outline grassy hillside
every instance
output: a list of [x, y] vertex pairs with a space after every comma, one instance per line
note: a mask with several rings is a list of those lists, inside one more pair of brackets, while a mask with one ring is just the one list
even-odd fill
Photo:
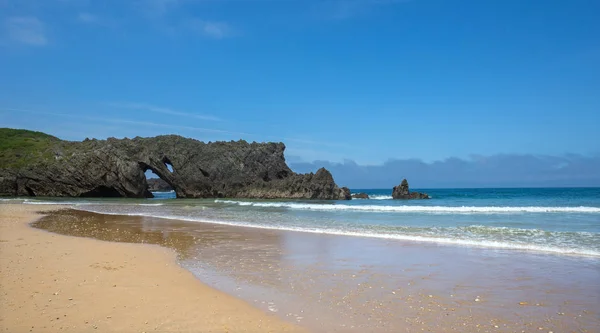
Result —
[[19, 168], [35, 161], [42, 159], [47, 159], [52, 157], [52, 147], [56, 145], [61, 140], [53, 136], [40, 132], [26, 130], [5, 128], [0, 128], [0, 168], [10, 169]]

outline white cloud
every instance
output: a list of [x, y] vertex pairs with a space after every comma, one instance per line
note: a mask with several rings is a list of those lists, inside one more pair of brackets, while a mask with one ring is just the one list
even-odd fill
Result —
[[[331, 158], [325, 157], [318, 161], [310, 162], [290, 162], [290, 168], [299, 173], [313, 172], [322, 167], [327, 168], [334, 176], [338, 184], [342, 184], [354, 188], [387, 188], [391, 190], [392, 186], [397, 185], [402, 178], [407, 178], [412, 185], [418, 188], [500, 187], [592, 187], [600, 185], [600, 155], [583, 155], [571, 154], [554, 156], [530, 154], [498, 154], [485, 156], [478, 155], [465, 159], [454, 157], [439, 161], [428, 163], [418, 159], [391, 159], [379, 165], [365, 165], [346, 160], [340, 163], [331, 162]], [[309, 151], [299, 151], [291, 150], [292, 154], [305, 160], [309, 160], [314, 158]], [[480, 163], [483, 159], [487, 163]]]
[[[231, 131], [212, 128], [208, 128], [173, 124], [151, 122], [149, 121], [141, 121], [118, 118], [94, 117], [78, 115], [76, 114], [55, 112], [35, 111], [22, 109], [6, 108], [0, 107], [0, 112], [16, 112], [40, 115], [45, 115], [63, 117], [71, 119], [79, 119], [88, 121], [95, 121], [106, 122], [116, 124], [131, 125], [180, 130], [185, 130], [217, 134], [227, 134], [245, 136], [253, 135], [248, 133]], [[85, 126], [89, 125], [89, 122], [85, 122]]]
[[222, 39], [227, 37], [231, 37], [233, 32], [232, 28], [225, 22], [207, 21], [198, 19], [194, 19], [189, 21], [189, 27], [195, 32], [207, 37], [217, 39]]
[[43, 22], [35, 17], [29, 16], [22, 17], [12, 17], [5, 20], [5, 27], [8, 38], [16, 42], [34, 46], [43, 46], [48, 43]]
[[220, 121], [220, 119], [214, 116], [190, 113], [178, 111], [169, 108], [157, 106], [149, 104], [143, 103], [109, 103], [110, 106], [120, 108], [136, 110], [142, 110], [157, 113], [167, 114], [171, 115], [189, 117], [203, 120]]

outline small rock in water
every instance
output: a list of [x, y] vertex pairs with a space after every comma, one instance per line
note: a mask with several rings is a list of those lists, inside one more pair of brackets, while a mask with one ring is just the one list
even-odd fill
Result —
[[519, 305], [528, 305], [528, 302], [519, 302]]

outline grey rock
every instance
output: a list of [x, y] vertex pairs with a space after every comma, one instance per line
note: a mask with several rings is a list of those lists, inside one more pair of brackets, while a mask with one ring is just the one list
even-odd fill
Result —
[[[57, 140], [48, 143], [48, 148], [26, 163], [4, 163], [0, 170], [0, 195], [79, 197], [152, 197], [145, 174], [150, 169], [174, 190], [178, 198], [209, 198], [220, 197], [269, 199], [274, 198], [323, 199], [350, 199], [350, 192], [340, 188], [336, 185], [330, 172], [323, 168], [314, 173], [306, 174], [295, 174], [287, 165], [284, 158], [285, 145], [281, 143], [251, 143], [240, 141], [206, 143], [174, 135], [147, 138], [92, 140], [73, 142]], [[7, 152], [0, 151], [1, 157], [13, 154], [14, 150]], [[12, 158], [22, 158], [16, 152]]]
[[347, 187], [344, 187], [340, 188], [340, 194], [338, 199], [341, 200], [350, 200], [354, 197], [352, 197], [350, 189]]
[[429, 195], [425, 193], [414, 192], [410, 192], [409, 189], [408, 181], [405, 179], [403, 179], [400, 185], [394, 187], [392, 193], [393, 200], [394, 199], [430, 199]]
[[173, 190], [173, 188], [165, 181], [159, 178], [149, 178], [151, 179], [147, 179], [148, 187], [149, 191], [154, 192], [167, 192]]

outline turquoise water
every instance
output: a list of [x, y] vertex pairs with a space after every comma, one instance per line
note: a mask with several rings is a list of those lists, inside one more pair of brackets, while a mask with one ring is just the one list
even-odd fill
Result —
[[364, 192], [370, 195], [372, 199], [344, 201], [203, 199], [174, 199], [174, 192], [156, 193], [154, 199], [1, 199], [7, 202], [18, 200], [31, 204], [48, 202], [70, 204], [79, 209], [103, 213], [151, 216], [199, 222], [208, 222], [249, 227], [288, 230], [301, 232], [320, 233], [419, 242], [429, 242], [462, 246], [600, 257], [600, 188], [523, 188], [519, 189], [434, 189], [414, 190], [426, 192], [432, 196], [431, 200], [406, 201], [391, 200], [391, 190], [369, 189], [356, 189], [353, 193]]

